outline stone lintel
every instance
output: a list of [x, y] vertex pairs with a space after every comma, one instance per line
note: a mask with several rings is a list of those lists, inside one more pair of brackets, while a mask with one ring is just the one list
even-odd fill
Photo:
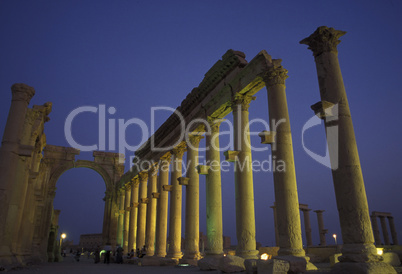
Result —
[[179, 177], [177, 180], [179, 181], [179, 185], [186, 185], [187, 187], [189, 180], [189, 178], [187, 177]]
[[267, 131], [265, 130], [261, 132], [257, 135], [261, 138], [261, 144], [271, 144], [275, 142], [275, 140], [276, 132], [272, 131]]
[[152, 194], [152, 198], [156, 198], [156, 199], [160, 198], [160, 193], [156, 192], [153, 192]]
[[233, 151], [229, 150], [224, 152], [225, 160], [229, 162], [235, 162], [237, 159], [237, 155], [238, 155], [240, 151]]
[[310, 209], [309, 209], [307, 204], [303, 204], [299, 203], [299, 209], [302, 210], [312, 210]]
[[141, 198], [140, 201], [140, 203], [144, 203], [147, 204], [148, 202], [148, 198]]
[[316, 103], [312, 105], [311, 104], [311, 108], [315, 113], [315, 114], [318, 118], [323, 119], [327, 117], [330, 117], [335, 115], [333, 108], [334, 104], [330, 102], [326, 101], [320, 101]]
[[326, 211], [324, 210], [315, 210], [314, 212], [318, 213], [322, 213]]
[[168, 191], [168, 192], [172, 191], [173, 187], [173, 185], [163, 185], [162, 188], [163, 191]]
[[388, 217], [392, 217], [392, 214], [388, 212], [381, 212], [373, 211], [372, 214], [372, 216], [377, 217], [381, 217], [379, 216], [383, 217], [381, 216]]
[[211, 166], [205, 165], [199, 165], [196, 167], [199, 174], [203, 175], [207, 175], [209, 171], [210, 167]]

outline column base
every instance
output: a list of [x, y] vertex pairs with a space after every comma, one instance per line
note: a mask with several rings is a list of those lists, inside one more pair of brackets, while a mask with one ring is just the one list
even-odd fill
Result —
[[371, 244], [345, 244], [343, 245], [341, 250], [342, 256], [339, 257], [339, 261], [342, 262], [356, 262], [360, 263], [371, 262], [378, 262], [382, 260], [381, 256], [377, 254], [377, 250], [374, 244], [369, 243]]
[[206, 251], [205, 254], [206, 257], [222, 257], [224, 254], [224, 252], [222, 251]]
[[236, 250], [236, 256], [243, 257], [241, 258], [248, 259], [258, 259], [259, 250]]
[[358, 274], [362, 273], [366, 274], [389, 273], [397, 273], [395, 269], [390, 265], [383, 262], [340, 262], [335, 264], [330, 273], [337, 274]]
[[188, 264], [188, 265], [197, 266], [198, 264], [199, 259], [196, 259], [192, 258], [194, 259], [188, 258], [181, 258], [179, 261], [179, 265]]
[[162, 258], [166, 257], [167, 253], [165, 252], [163, 253], [158, 253], [154, 254], [155, 257]]
[[183, 257], [183, 253], [181, 252], [168, 252], [166, 256], [166, 258], [169, 258], [178, 260]]

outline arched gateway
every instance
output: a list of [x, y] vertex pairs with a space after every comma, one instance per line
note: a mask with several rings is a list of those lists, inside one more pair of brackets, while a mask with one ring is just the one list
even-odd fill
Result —
[[82, 160], [75, 160], [75, 156], [79, 154], [80, 150], [72, 148], [59, 146], [47, 145], [44, 150], [44, 160], [46, 164], [48, 172], [48, 179], [47, 188], [52, 200], [52, 205], [56, 188], [56, 184], [61, 175], [68, 170], [74, 168], [88, 168], [93, 170], [100, 174], [104, 181], [106, 186], [105, 199], [104, 197], [105, 204], [103, 226], [102, 231], [104, 243], [109, 242], [114, 243], [116, 238], [116, 229], [111, 229], [116, 212], [113, 202], [116, 199], [115, 194], [115, 184], [121, 177], [124, 172], [124, 155], [118, 153], [95, 151], [93, 153], [94, 161]]

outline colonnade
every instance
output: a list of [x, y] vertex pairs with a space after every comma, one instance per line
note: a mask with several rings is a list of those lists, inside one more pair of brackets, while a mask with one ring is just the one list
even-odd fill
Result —
[[[371, 217], [370, 215], [374, 234], [375, 244], [378, 245], [384, 244], [386, 245], [390, 245], [391, 243], [389, 237], [386, 219], [388, 219], [389, 226], [391, 234], [392, 240], [392, 244], [395, 245], [399, 245], [393, 216], [392, 217], [391, 213], [385, 212], [381, 212], [373, 211]], [[380, 219], [381, 229], [383, 233], [383, 236], [384, 242], [381, 241], [380, 231], [378, 226], [377, 219], [378, 218]]]

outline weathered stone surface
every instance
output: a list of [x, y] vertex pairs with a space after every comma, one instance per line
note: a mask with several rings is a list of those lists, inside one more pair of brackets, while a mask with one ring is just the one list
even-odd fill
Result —
[[342, 263], [338, 263], [332, 268], [331, 273], [334, 274], [369, 274], [374, 274], [385, 273], [389, 274], [393, 273], [397, 273], [393, 267], [388, 264], [381, 262], [366, 262], [362, 263], [354, 262], [340, 262]]
[[257, 273], [260, 274], [269, 274], [273, 273], [278, 274], [287, 274], [290, 268], [289, 262], [288, 262], [284, 260], [274, 259], [270, 259], [272, 260], [258, 260], [257, 263]]
[[257, 271], [257, 261], [259, 260], [255, 259], [246, 259], [244, 263], [246, 269], [246, 273], [249, 274], [255, 274], [259, 273]]
[[219, 270], [220, 270], [225, 273], [229, 273], [245, 271], [244, 260], [245, 262], [244, 258], [238, 256], [228, 255], [226, 256], [221, 258], [220, 261], [219, 266]]
[[220, 261], [222, 256], [208, 256], [210, 257], [206, 257], [198, 261], [198, 267], [202, 270], [214, 270], [219, 269]]
[[286, 261], [289, 263], [290, 269], [288, 270], [292, 273], [295, 273], [304, 272], [307, 270], [316, 270], [317, 268], [312, 264], [308, 261], [309, 259], [305, 257], [289, 256], [278, 256], [274, 258], [274, 259]]
[[402, 263], [401, 262], [397, 253], [393, 252], [387, 252], [382, 255], [383, 259], [383, 263], [384, 262], [392, 266], [398, 266]]

